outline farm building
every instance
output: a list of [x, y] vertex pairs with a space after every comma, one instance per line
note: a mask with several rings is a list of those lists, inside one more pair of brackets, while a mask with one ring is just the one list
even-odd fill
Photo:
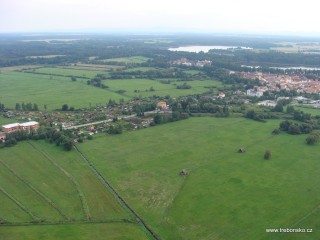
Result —
[[14, 132], [19, 130], [20, 128], [20, 127], [19, 123], [14, 123], [10, 124], [4, 125], [2, 127], [3, 132], [8, 133]]
[[161, 101], [157, 103], [157, 107], [163, 109], [164, 109], [168, 106], [167, 105], [165, 101]]
[[19, 123], [15, 123], [4, 125], [2, 127], [3, 132], [6, 133], [10, 133], [15, 132], [21, 130], [29, 132], [31, 130], [35, 130], [39, 128], [39, 123], [34, 121], [29, 121], [31, 122]]
[[28, 122], [19, 124], [20, 125], [20, 129], [25, 131], [30, 132], [30, 130], [35, 130], [39, 128], [39, 123], [34, 121], [32, 121]]

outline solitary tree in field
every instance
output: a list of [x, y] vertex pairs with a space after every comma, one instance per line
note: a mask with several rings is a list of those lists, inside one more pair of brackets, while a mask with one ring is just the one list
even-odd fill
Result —
[[264, 158], [265, 160], [269, 160], [271, 157], [271, 151], [270, 150], [266, 150], [265, 155], [264, 153]]
[[73, 81], [77, 81], [77, 78], [74, 76], [72, 76], [71, 79]]

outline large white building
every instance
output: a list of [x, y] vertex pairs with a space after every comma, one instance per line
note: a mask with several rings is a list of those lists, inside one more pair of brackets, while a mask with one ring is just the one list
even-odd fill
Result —
[[21, 130], [29, 132], [32, 130], [35, 130], [39, 128], [39, 123], [34, 121], [29, 121], [31, 122], [19, 123], [15, 123], [4, 125], [2, 127], [2, 131], [6, 133], [10, 133], [15, 132]]

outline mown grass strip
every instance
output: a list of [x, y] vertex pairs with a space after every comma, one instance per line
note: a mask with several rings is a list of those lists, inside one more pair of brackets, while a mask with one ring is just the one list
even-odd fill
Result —
[[21, 203], [16, 199], [9, 193], [0, 186], [0, 191], [4, 194], [17, 205], [20, 209], [26, 213], [35, 221], [39, 221], [41, 219], [35, 215], [29, 210]]
[[40, 153], [53, 165], [58, 169], [72, 182], [76, 189], [78, 193], [80, 200], [82, 209], [86, 220], [90, 220], [91, 218], [91, 216], [89, 208], [85, 197], [81, 189], [79, 184], [71, 174], [59, 165], [49, 156], [46, 153], [39, 149], [30, 142], [28, 142], [32, 147]]
[[97, 177], [104, 185], [107, 189], [109, 189], [117, 199], [136, 219], [144, 228], [152, 238], [152, 239], [159, 240], [161, 240], [145, 222], [128, 204], [118, 193], [111, 185], [101, 174], [89, 160], [74, 144], [74, 147], [84, 161], [86, 162]]
[[61, 216], [67, 220], [70, 220], [70, 218], [64, 213], [63, 212], [56, 204], [43, 193], [37, 189], [32, 185], [29, 183], [19, 175], [12, 169], [6, 164], [1, 160], [0, 159], [0, 164], [1, 164], [6, 168], [17, 178], [32, 190], [52, 206]]

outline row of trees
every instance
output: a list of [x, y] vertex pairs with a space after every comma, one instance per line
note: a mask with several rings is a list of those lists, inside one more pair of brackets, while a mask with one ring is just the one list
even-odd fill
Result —
[[71, 132], [65, 131], [62, 132], [57, 130], [53, 128], [42, 128], [42, 127], [34, 131], [29, 132], [23, 131], [19, 131], [8, 134], [5, 143], [1, 145], [4, 146], [10, 147], [16, 144], [17, 144], [17, 142], [31, 139], [34, 140], [38, 140], [42, 139], [46, 140], [51, 143], [55, 143], [57, 146], [61, 146], [65, 149], [63, 150], [69, 151], [71, 150], [73, 145], [72, 141], [72, 137], [73, 137]]
[[170, 122], [177, 121], [181, 120], [186, 119], [190, 116], [186, 113], [175, 111], [176, 112], [172, 112], [172, 114], [156, 114], [154, 117], [153, 122], [155, 125], [162, 124]]
[[189, 114], [196, 113], [211, 113], [216, 114], [219, 116], [224, 117], [229, 116], [229, 109], [227, 105], [222, 103], [223, 102], [218, 102], [221, 100], [216, 100], [209, 98], [203, 97], [199, 95], [195, 96], [191, 96], [186, 98], [184, 97], [178, 99], [170, 102], [173, 111], [176, 111], [185, 112]]
[[0, 112], [4, 111], [6, 109], [4, 104], [2, 103], [0, 103]]
[[63, 104], [61, 108], [62, 111], [73, 111], [76, 109], [73, 107], [69, 107], [69, 105], [67, 104]]
[[95, 77], [87, 81], [88, 86], [89, 85], [92, 85], [96, 87], [103, 88], [108, 88], [108, 86], [101, 82], [106, 79], [107, 79], [107, 76], [104, 74], [97, 74]]
[[15, 108], [15, 110], [19, 111], [23, 110], [21, 111], [39, 111], [38, 105], [35, 102], [34, 104], [30, 103], [26, 103], [26, 105], [23, 101], [23, 103], [19, 104], [21, 103], [16, 103]]

